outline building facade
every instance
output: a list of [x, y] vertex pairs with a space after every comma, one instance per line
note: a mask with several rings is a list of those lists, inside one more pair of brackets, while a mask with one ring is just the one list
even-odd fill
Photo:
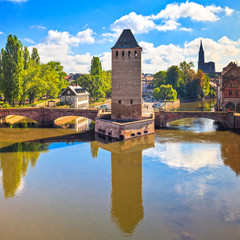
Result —
[[[232, 110], [236, 110], [238, 105], [240, 104], [240, 68], [236, 63], [230, 62], [227, 67], [223, 68], [223, 70], [221, 74], [220, 83], [220, 89], [219, 93], [218, 100], [222, 108], [231, 108]], [[229, 105], [228, 106], [228, 107], [225, 106]]]
[[204, 51], [203, 48], [202, 42], [201, 40], [199, 52], [198, 65], [198, 70], [202, 70], [205, 73], [215, 73], [215, 63], [213, 62], [209, 62], [205, 63]]
[[153, 84], [153, 75], [151, 74], [146, 74], [142, 73], [142, 94], [153, 94], [154, 87]]
[[142, 100], [141, 63], [141, 56], [142, 48], [138, 44], [130, 29], [124, 29], [118, 40], [112, 49], [112, 116], [111, 116], [113, 120], [138, 120], [142, 119]]
[[67, 88], [63, 90], [60, 96], [60, 102], [70, 105], [71, 108], [80, 108], [84, 109], [89, 108], [89, 94], [85, 89], [78, 86], [68, 86]]

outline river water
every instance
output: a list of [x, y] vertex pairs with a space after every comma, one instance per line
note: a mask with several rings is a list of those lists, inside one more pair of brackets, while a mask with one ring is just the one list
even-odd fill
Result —
[[14, 129], [0, 128], [0, 239], [41, 240], [52, 239], [57, 240], [64, 239], [135, 239], [190, 240], [197, 239], [240, 240], [240, 134], [229, 131], [217, 131], [217, 127], [212, 120], [204, 119], [186, 119], [170, 125], [168, 129], [156, 130], [155, 134], [121, 142], [106, 143], [100, 138], [91, 133], [83, 135], [69, 129]]

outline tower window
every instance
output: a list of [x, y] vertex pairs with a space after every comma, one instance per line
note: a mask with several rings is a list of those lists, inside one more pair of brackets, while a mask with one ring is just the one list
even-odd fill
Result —
[[130, 104], [133, 104], [133, 100], [131, 98], [130, 100]]
[[122, 51], [122, 57], [124, 57], [124, 51]]
[[239, 92], [237, 91], [235, 91], [235, 95], [238, 96], [239, 94]]
[[119, 100], [119, 104], [121, 104], [121, 100]]
[[229, 96], [232, 96], [232, 91], [229, 91]]
[[128, 51], [128, 57], [131, 57], [131, 51]]
[[137, 52], [136, 50], [134, 55], [135, 55], [136, 58], [137, 56]]
[[116, 51], [116, 57], [118, 57], [118, 51]]

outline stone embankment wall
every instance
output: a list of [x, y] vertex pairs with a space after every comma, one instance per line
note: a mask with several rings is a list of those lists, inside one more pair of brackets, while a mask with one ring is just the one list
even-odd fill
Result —
[[240, 114], [235, 114], [234, 117], [235, 122], [234, 120], [235, 123], [235, 129], [240, 129]]
[[149, 134], [154, 133], [154, 119], [149, 119], [137, 121], [122, 123], [97, 118], [96, 121], [95, 128], [95, 132], [100, 134], [114, 138], [120, 140], [124, 140], [132, 138]]
[[164, 110], [168, 111], [172, 111], [170, 110], [175, 109], [180, 106], [180, 100], [176, 100], [178, 101], [170, 102], [166, 102], [166, 105], [162, 108], [164, 108]]

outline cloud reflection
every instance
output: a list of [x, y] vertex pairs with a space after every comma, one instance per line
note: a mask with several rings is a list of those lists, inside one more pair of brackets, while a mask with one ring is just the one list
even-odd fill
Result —
[[192, 143], [187, 142], [181, 143], [174, 143], [156, 143], [155, 148], [147, 149], [143, 151], [143, 156], [151, 157], [153, 161], [159, 161], [167, 165], [171, 168], [181, 168], [189, 172], [194, 172], [202, 168], [206, 167], [213, 168], [217, 168], [223, 165], [221, 157], [221, 151], [220, 144], [214, 144]]

